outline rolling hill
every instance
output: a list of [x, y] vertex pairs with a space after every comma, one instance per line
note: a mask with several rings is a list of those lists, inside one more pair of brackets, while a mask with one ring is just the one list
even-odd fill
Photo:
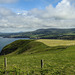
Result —
[[33, 39], [31, 38], [36, 39], [40, 39], [38, 38], [43, 39], [61, 39], [74, 40], [75, 38], [75, 29], [74, 28], [72, 29], [61, 29], [52, 28], [48, 29], [39, 29], [35, 31], [27, 32], [13, 33], [8, 33], [4, 34], [6, 33], [0, 34], [0, 36], [4, 37], [13, 38], [30, 38]]
[[39, 42], [32, 40], [18, 40], [16, 41], [15, 41], [12, 43], [4, 47], [2, 51], [1, 50], [1, 55], [12, 53], [14, 52], [14, 54], [20, 54], [25, 52], [26, 53], [30, 52], [29, 53], [29, 54], [34, 53], [41, 52], [43, 48], [43, 51], [47, 49], [48, 48], [50, 48], [48, 46], [40, 42]]
[[[14, 74], [12, 72], [15, 72], [15, 68], [17, 73], [19, 73], [20, 70], [20, 75], [28, 75], [26, 74], [33, 75], [42, 75], [40, 74], [47, 75], [75, 75], [75, 45], [71, 44], [74, 43], [75, 43], [75, 41], [61, 40], [52, 40], [42, 39], [40, 40], [19, 40], [15, 41], [8, 45], [4, 47], [1, 53], [2, 55], [0, 57], [0, 66], [2, 66], [4, 57], [3, 55], [6, 54], [5, 57], [7, 57], [8, 61], [7, 72], [9, 72], [13, 74], [8, 74], [10, 75]], [[42, 59], [44, 63], [42, 70], [41, 68], [41, 64], [40, 60]], [[3, 67], [0, 67], [0, 72], [2, 72], [3, 71]], [[56, 42], [53, 45], [52, 47], [51, 43], [55, 42], [54, 41]], [[60, 43], [60, 41], [62, 45], [58, 44], [57, 43], [57, 42]], [[69, 43], [71, 45], [66, 45]], [[18, 70], [19, 68], [19, 71]]]

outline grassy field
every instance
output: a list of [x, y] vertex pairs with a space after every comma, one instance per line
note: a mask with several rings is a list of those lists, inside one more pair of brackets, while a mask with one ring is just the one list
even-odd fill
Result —
[[49, 46], [66, 46], [75, 45], [75, 40], [55, 40], [57, 39], [54, 40], [50, 39], [52, 40], [48, 39], [39, 39], [41, 40], [36, 40], [43, 43]]
[[[17, 71], [19, 68], [21, 73], [20, 75], [28, 75], [26, 74], [33, 75], [75, 75], [75, 45], [71, 43], [75, 43], [75, 41], [57, 40], [38, 40], [36, 41], [28, 41], [28, 43], [27, 45], [25, 40], [25, 42], [19, 41], [17, 41], [5, 47], [4, 50], [10, 49], [14, 43], [19, 43], [17, 42], [21, 43], [19, 44], [24, 43], [21, 47], [18, 45], [18, 48], [14, 50], [15, 51], [7, 55], [6, 56], [8, 60], [7, 64], [8, 62], [7, 70], [10, 71], [15, 69], [16, 67]], [[0, 69], [2, 72], [3, 68], [4, 56], [0, 56]], [[44, 65], [42, 69], [41, 68], [41, 59], [43, 59]], [[24, 74], [22, 74], [22, 71], [26, 73]], [[65, 46], [59, 46], [60, 44], [63, 45]], [[69, 46], [67, 46], [67, 43], [69, 43]], [[53, 42], [54, 44], [52, 45], [51, 43]], [[44, 42], [46, 44], [43, 44]], [[53, 46], [51, 47], [48, 46]], [[43, 43], [41, 43], [42, 41]], [[65, 41], [65, 45], [64, 43]], [[38, 41], [40, 42], [37, 42]], [[61, 41], [63, 42], [60, 42]], [[71, 46], [72, 45], [74, 46]], [[19, 52], [20, 51], [22, 52]]]

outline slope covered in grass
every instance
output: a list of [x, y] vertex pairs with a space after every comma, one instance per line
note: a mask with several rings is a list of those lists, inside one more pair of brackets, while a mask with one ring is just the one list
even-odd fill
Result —
[[[30, 75], [41, 75], [41, 65], [40, 67], [41, 63], [40, 60], [43, 59], [44, 65], [42, 71], [43, 75], [75, 75], [75, 45], [71, 46], [48, 46], [42, 43], [35, 40], [19, 40], [17, 41], [16, 41], [10, 44], [5, 47], [4, 48], [3, 50], [7, 51], [8, 49], [11, 50], [10, 48], [14, 45], [12, 44], [17, 44], [17, 46], [18, 44], [17, 49], [13, 50], [15, 51], [10, 53], [11, 54], [6, 55], [6, 56], [8, 60], [8, 64], [7, 69], [8, 71], [12, 71], [14, 67], [15, 69], [15, 67], [19, 69], [20, 69], [21, 74], [23, 70], [26, 73], [23, 75], [27, 75], [28, 72], [29, 74]], [[0, 56], [0, 65], [2, 65], [4, 60], [3, 61], [4, 57], [2, 56]]]
[[[44, 51], [46, 48], [50, 48], [48, 46], [40, 42], [39, 42], [32, 40], [18, 40], [16, 41], [12, 42], [14, 43], [9, 44], [2, 49], [1, 54], [1, 55], [6, 54], [12, 53], [14, 54], [17, 53], [15, 54], [20, 54], [25, 52], [26, 53], [30, 53], [28, 54], [33, 53]], [[13, 53], [13, 52], [14, 52], [14, 53]]]

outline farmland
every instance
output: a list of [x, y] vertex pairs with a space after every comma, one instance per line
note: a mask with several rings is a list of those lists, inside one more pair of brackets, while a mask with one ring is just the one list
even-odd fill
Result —
[[[32, 41], [26, 40], [19, 40], [14, 42], [10, 44], [5, 47], [4, 47], [3, 51], [5, 51], [5, 53], [7, 49], [8, 53], [7, 51], [7, 55], [5, 55], [6, 58], [7, 56], [7, 61], [8, 59], [7, 63], [8, 63], [7, 67], [7, 71], [10, 71], [15, 69], [13, 68], [20, 69], [21, 74], [23, 72], [25, 72], [25, 75], [29, 74], [30, 75], [75, 75], [75, 41], [73, 40], [74, 41], [70, 40], [72, 41], [68, 40], [70, 41], [66, 40], [52, 40], [42, 39], [44, 40], [40, 39], [42, 40], [30, 40]], [[1, 56], [0, 57], [0, 68], [1, 72], [3, 70], [3, 66], [4, 56]], [[41, 59], [42, 59], [44, 64], [42, 70], [41, 68], [40, 64], [41, 66]], [[18, 42], [18, 44], [17, 48], [13, 47], [17, 44]], [[11, 50], [12, 48], [13, 52], [11, 52], [8, 50]]]
[[41, 40], [36, 40], [43, 43], [49, 46], [66, 46], [75, 45], [75, 40], [54, 40], [50, 39], [52, 40], [48, 39], [39, 39]]

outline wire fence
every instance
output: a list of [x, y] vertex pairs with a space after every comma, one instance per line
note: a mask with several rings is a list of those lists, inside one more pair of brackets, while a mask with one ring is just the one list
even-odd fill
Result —
[[[63, 66], [57, 66], [56, 69], [53, 65], [52, 67], [52, 64], [48, 64], [43, 60], [39, 60], [40, 62], [40, 67], [38, 68], [31, 69], [30, 71], [26, 70], [25, 72], [24, 70], [22, 71], [21, 69], [17, 68], [13, 68], [12, 70], [8, 71], [7, 68], [7, 64], [8, 66], [7, 62], [7, 58], [4, 58], [4, 65], [0, 66], [0, 75], [75, 75], [75, 65], [71, 64], [67, 64]], [[67, 74], [67, 72], [68, 72], [68, 73]]]
[[32, 70], [29, 72], [26, 71], [26, 72], [20, 70], [22, 69], [14, 68], [14, 70], [8, 71], [7, 68], [7, 58], [5, 56], [4, 61], [4, 68], [0, 67], [2, 68], [0, 72], [0, 75], [45, 75], [43, 72], [43, 67], [44, 63], [42, 59], [40, 62], [40, 68], [36, 70], [37, 71]]

